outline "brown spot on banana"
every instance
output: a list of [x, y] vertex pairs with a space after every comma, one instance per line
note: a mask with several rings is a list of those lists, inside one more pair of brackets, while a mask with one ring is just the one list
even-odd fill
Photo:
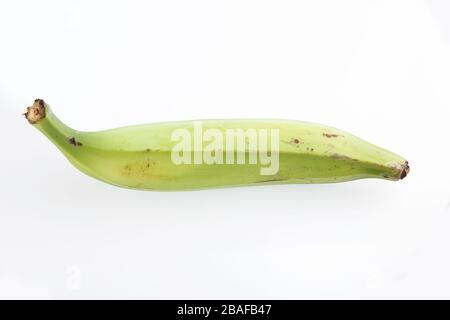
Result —
[[336, 138], [342, 136], [340, 137], [345, 137], [342, 135], [327, 133], [323, 133], [323, 137], [324, 136], [328, 138]]
[[68, 141], [71, 145], [76, 146], [83, 146], [83, 144], [81, 142], [77, 141], [75, 137], [72, 137], [68, 139]]

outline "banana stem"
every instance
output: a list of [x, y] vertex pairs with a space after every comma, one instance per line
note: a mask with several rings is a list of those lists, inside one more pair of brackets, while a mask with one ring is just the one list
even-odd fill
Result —
[[32, 106], [28, 107], [26, 112], [24, 114], [25, 118], [34, 126], [52, 141], [62, 152], [66, 153], [69, 148], [77, 144], [75, 138], [77, 131], [69, 127], [56, 117], [48, 105], [41, 99], [36, 99]]

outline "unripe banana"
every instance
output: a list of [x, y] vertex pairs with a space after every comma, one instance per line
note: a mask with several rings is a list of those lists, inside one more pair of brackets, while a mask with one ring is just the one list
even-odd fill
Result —
[[80, 132], [69, 127], [59, 120], [43, 100], [37, 98], [32, 106], [28, 107], [25, 116], [30, 123], [50, 139], [76, 168], [90, 176], [111, 184], [127, 188], [157, 190], [184, 190], [233, 186], [271, 184], [340, 182], [365, 178], [380, 178], [394, 181], [405, 178], [409, 171], [408, 162], [400, 156], [362, 140], [346, 132], [318, 124], [284, 120], [215, 120], [172, 122], [132, 126], [96, 132]]

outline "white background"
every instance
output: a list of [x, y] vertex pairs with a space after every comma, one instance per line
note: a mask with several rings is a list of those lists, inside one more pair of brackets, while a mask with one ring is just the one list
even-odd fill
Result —
[[[0, 113], [1, 117], [0, 298], [361, 298], [450, 298], [450, 175], [449, 171], [450, 47], [450, 4], [445, 1], [211, 1], [0, 1]], [[370, 180], [331, 185], [287, 185], [170, 193], [135, 191], [117, 188], [90, 178], [75, 170], [55, 147], [19, 115], [37, 97], [45, 99], [61, 119], [78, 130], [96, 130], [144, 122], [209, 118], [284, 118], [312, 121], [335, 126], [403, 155], [411, 162], [411, 175], [401, 182]]]

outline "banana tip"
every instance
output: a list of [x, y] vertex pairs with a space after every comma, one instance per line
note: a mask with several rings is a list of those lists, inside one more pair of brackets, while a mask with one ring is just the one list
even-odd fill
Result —
[[408, 161], [405, 161], [404, 164], [401, 165], [400, 179], [404, 179], [409, 173], [410, 171], [410, 167]]
[[30, 124], [35, 124], [39, 122], [41, 120], [45, 118], [46, 113], [44, 100], [40, 99], [35, 99], [33, 104], [27, 108], [26, 112], [23, 114]]

